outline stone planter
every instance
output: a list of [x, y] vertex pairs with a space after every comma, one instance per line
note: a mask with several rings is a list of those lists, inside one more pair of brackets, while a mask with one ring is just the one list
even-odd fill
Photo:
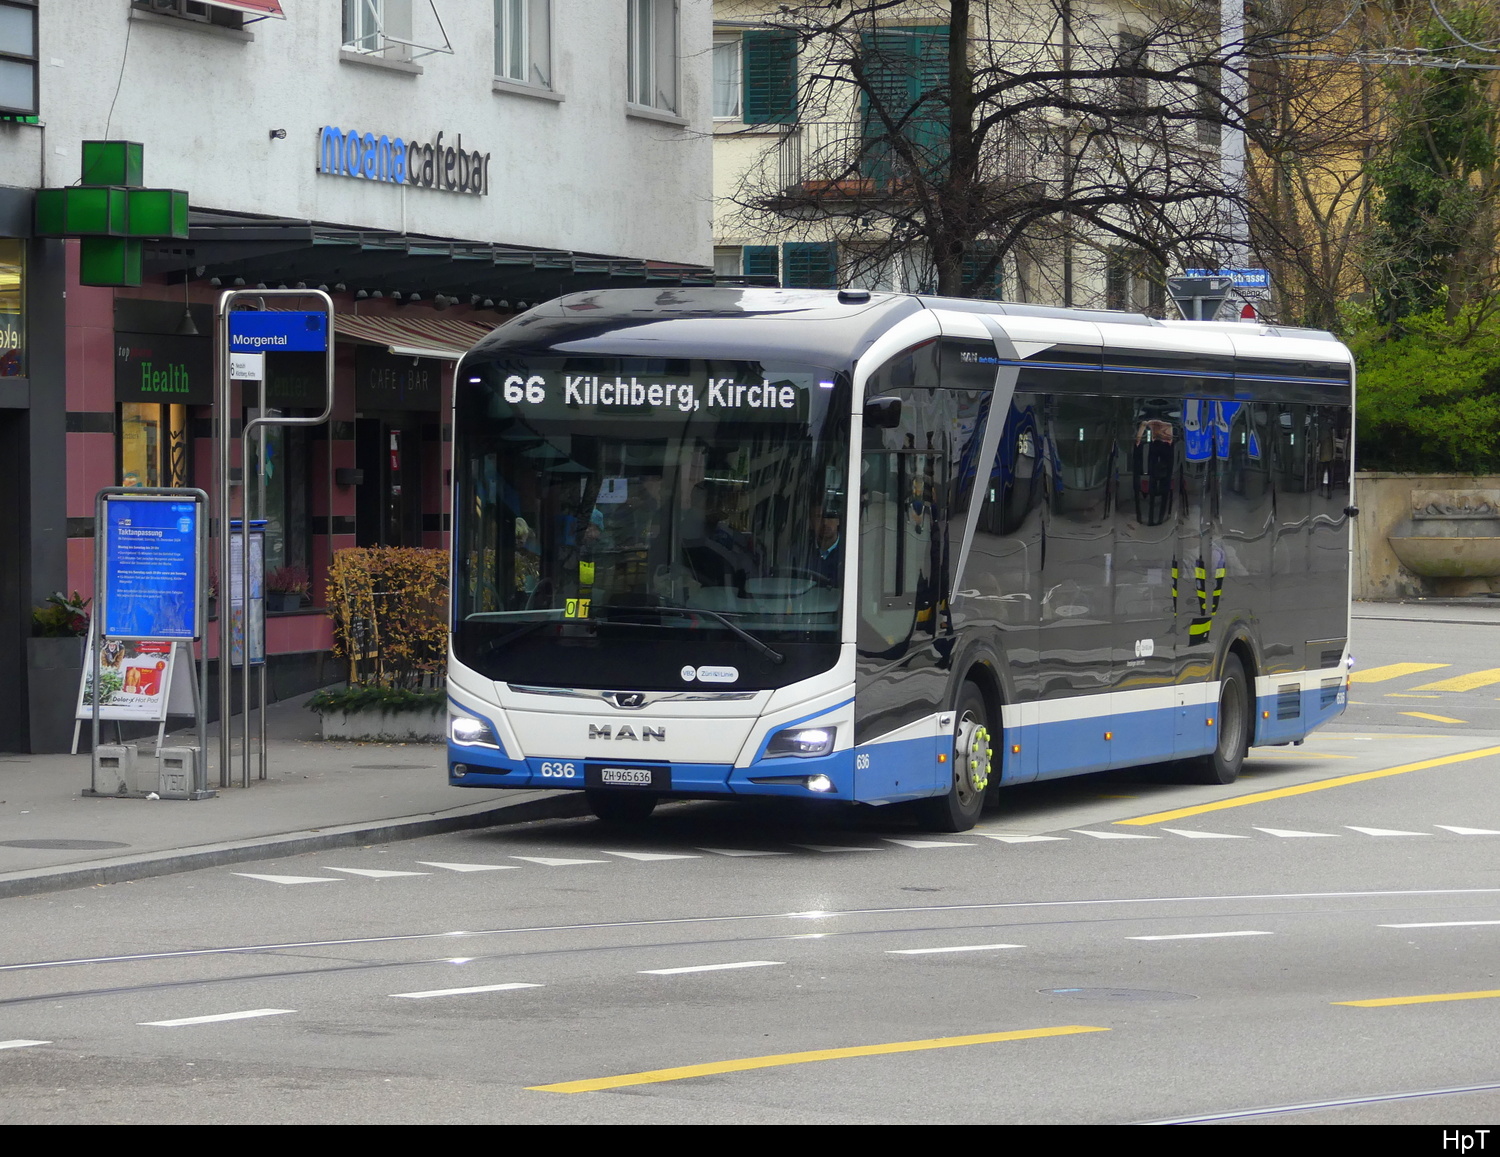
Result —
[[442, 706], [419, 710], [368, 710], [356, 712], [330, 712], [321, 715], [323, 740], [342, 740], [442, 742], [446, 737], [446, 711]]
[[37, 753], [62, 753], [70, 749], [76, 707], [84, 656], [85, 640], [80, 637], [27, 638], [30, 751]]
[[1407, 569], [1429, 581], [1439, 596], [1483, 595], [1500, 589], [1500, 490], [1414, 490], [1411, 494], [1411, 516], [1386, 536], [1392, 550]]
[[303, 595], [298, 592], [267, 591], [265, 596], [267, 613], [283, 613], [295, 611], [300, 609]]

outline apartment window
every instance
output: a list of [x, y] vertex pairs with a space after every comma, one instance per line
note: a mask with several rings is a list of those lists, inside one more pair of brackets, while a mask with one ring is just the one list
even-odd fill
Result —
[[677, 112], [677, 18], [677, 0], [628, 0], [628, 101], [635, 105], [667, 112]]
[[495, 72], [498, 77], [518, 83], [551, 89], [550, 0], [495, 0]]
[[716, 277], [740, 277], [742, 268], [742, 251], [740, 246], [715, 246], [714, 251], [714, 272]]
[[1195, 75], [1200, 84], [1196, 89], [1195, 102], [1198, 113], [1203, 119], [1196, 121], [1196, 135], [1199, 142], [1207, 145], [1218, 146], [1221, 142], [1222, 111], [1220, 93], [1220, 69], [1212, 65], [1204, 65], [1195, 70]]
[[[1140, 119], [1149, 100], [1148, 79], [1143, 75], [1132, 75], [1128, 72], [1116, 79], [1116, 93], [1122, 115], [1128, 119]], [[1123, 31], [1117, 34], [1115, 64], [1116, 69], [1145, 71], [1149, 66], [1149, 55], [1147, 51], [1145, 37], [1136, 33]]]
[[215, 3], [196, 0], [133, 0], [132, 7], [144, 11], [222, 27], [242, 29], [244, 25], [244, 13]]
[[412, 0], [342, 0], [342, 18], [343, 46], [346, 50], [404, 60], [410, 56], [412, 29]]
[[789, 243], [784, 246], [784, 285], [790, 287], [832, 289], [837, 287], [837, 255], [835, 243], [830, 242], [817, 243]]
[[742, 45], [740, 36], [716, 35], [713, 42], [713, 116], [717, 119], [738, 119], [741, 114], [741, 59]]
[[1165, 312], [1165, 286], [1162, 271], [1145, 253], [1126, 247], [1111, 247], [1106, 254], [1106, 307], [1110, 309], [1140, 312], [1159, 317]]
[[37, 9], [35, 4], [26, 0], [5, 0], [0, 6], [0, 114], [13, 117], [34, 117], [38, 114]]

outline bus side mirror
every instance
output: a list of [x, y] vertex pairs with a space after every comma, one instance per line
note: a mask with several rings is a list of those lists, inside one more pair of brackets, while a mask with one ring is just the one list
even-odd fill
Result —
[[879, 397], [866, 400], [863, 413], [863, 420], [865, 428], [893, 429], [900, 425], [902, 403], [899, 397]]

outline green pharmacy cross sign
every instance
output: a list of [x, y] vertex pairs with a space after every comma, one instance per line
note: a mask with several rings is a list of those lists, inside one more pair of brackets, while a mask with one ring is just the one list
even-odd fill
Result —
[[142, 282], [142, 241], [188, 238], [188, 194], [183, 190], [145, 188], [143, 178], [143, 145], [137, 141], [82, 141], [82, 176], [79, 185], [37, 190], [34, 228], [37, 236], [81, 238], [81, 284], [96, 286], [139, 286]]

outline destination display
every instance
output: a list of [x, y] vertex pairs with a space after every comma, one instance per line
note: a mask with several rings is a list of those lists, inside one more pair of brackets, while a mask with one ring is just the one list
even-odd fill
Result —
[[703, 377], [625, 373], [494, 373], [489, 379], [492, 388], [504, 401], [529, 417], [615, 417], [634, 416], [665, 418], [694, 413], [737, 420], [804, 421], [809, 413], [809, 394], [815, 390], [833, 391], [834, 380], [813, 370], [793, 373]]

